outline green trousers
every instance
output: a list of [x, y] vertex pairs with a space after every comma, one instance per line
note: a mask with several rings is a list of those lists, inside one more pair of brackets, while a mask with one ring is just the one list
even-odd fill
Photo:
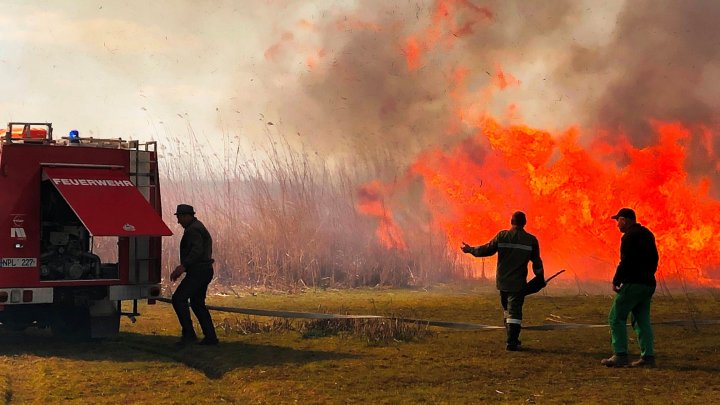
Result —
[[614, 353], [628, 353], [627, 323], [628, 315], [632, 312], [632, 324], [637, 336], [642, 356], [654, 356], [654, 346], [653, 342], [654, 338], [650, 318], [650, 313], [651, 299], [655, 291], [655, 287], [641, 284], [624, 284], [616, 296], [608, 316], [611, 335], [611, 342]]

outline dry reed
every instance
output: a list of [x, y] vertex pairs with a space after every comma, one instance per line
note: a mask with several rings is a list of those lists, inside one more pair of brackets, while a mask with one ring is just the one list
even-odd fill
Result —
[[[469, 275], [468, 267], [458, 260], [456, 254], [447, 252], [445, 240], [425, 229], [411, 217], [397, 219], [406, 232], [408, 248], [404, 250], [384, 247], [376, 237], [377, 219], [359, 213], [356, 207], [356, 192], [364, 182], [378, 178], [386, 178], [397, 170], [390, 154], [356, 157], [344, 163], [331, 163], [300, 148], [293, 147], [282, 137], [268, 136], [267, 147], [248, 155], [232, 139], [225, 142], [224, 158], [198, 146], [199, 142], [192, 128], [188, 128], [189, 136], [164, 149], [160, 157], [161, 164], [164, 218], [173, 218], [172, 211], [177, 203], [189, 203], [195, 207], [198, 217], [208, 228], [213, 236], [216, 279], [219, 285], [291, 290], [301, 287], [349, 287], [387, 285], [398, 286], [424, 285]], [[165, 277], [170, 266], [177, 264], [177, 253], [181, 230], [175, 227], [176, 236], [164, 240]]]

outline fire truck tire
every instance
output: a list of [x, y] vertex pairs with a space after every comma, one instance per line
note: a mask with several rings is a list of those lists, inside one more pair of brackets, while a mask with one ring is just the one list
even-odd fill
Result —
[[55, 337], [72, 340], [90, 340], [90, 333], [91, 321], [88, 309], [83, 307], [71, 307], [57, 312], [50, 324], [52, 333]]
[[19, 331], [17, 332], [23, 331], [32, 325], [32, 322], [29, 321], [7, 320], [3, 322], [4, 327], [5, 326], [12, 331]]

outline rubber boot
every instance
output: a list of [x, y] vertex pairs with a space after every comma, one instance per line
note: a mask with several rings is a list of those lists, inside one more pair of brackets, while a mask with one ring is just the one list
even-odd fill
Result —
[[653, 356], [643, 356], [638, 360], [631, 363], [631, 367], [649, 367], [651, 368], [656, 367], [655, 357]]
[[609, 358], [601, 360], [601, 364], [607, 367], [625, 367], [629, 365], [628, 357], [627, 353], [617, 353]]
[[519, 337], [521, 330], [521, 324], [514, 324], [508, 323], [506, 327], [507, 331], [507, 342], [506, 351], [516, 351], [520, 350], [521, 343]]

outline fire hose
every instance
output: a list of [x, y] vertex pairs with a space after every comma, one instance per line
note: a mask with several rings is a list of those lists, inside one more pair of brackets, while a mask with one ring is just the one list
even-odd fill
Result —
[[[390, 316], [337, 314], [256, 309], [250, 308], [216, 306], [208, 305], [207, 308], [214, 311], [258, 316], [288, 318], [313, 319], [383, 319], [411, 323], [416, 323], [431, 326], [470, 331], [477, 330], [504, 330], [505, 326], [498, 326], [461, 322], [421, 319]], [[591, 328], [606, 328], [608, 324], [593, 324], [569, 323], [554, 321], [557, 323], [548, 324], [523, 326], [523, 330], [541, 330], [539, 331]], [[566, 271], [562, 269], [548, 278], [535, 277], [529, 281], [521, 293], [525, 295], [530, 295], [538, 292], [543, 288], [553, 279]], [[688, 320], [676, 320], [652, 322], [653, 325], [696, 326], [701, 325], [720, 324], [720, 319], [701, 320], [695, 319]], [[171, 298], [161, 297], [155, 300], [167, 303], [172, 303]]]
[[[208, 305], [207, 308], [214, 311], [258, 316], [288, 318], [313, 319], [384, 319], [459, 330], [504, 330], [505, 326], [498, 326], [461, 322], [422, 319], [375, 315], [357, 315], [302, 312], [278, 310], [270, 310], [236, 307], [229, 307]], [[606, 328], [608, 324], [591, 324], [556, 322], [557, 323], [547, 324], [522, 326], [526, 330], [542, 330], [540, 331], [591, 328]], [[522, 294], [529, 295], [538, 292], [543, 288], [553, 279], [566, 271], [562, 269], [547, 279], [536, 277], [529, 281]], [[691, 319], [689, 320], [676, 320], [652, 322], [653, 325], [695, 326], [699, 325], [720, 324], [720, 320], [703, 320]], [[158, 301], [168, 303], [172, 302], [170, 298], [160, 297]]]
[[[288, 318], [315, 319], [381, 319], [398, 321], [452, 329], [469, 331], [506, 329], [506, 327], [472, 323], [448, 321], [422, 319], [375, 315], [357, 315], [302, 312], [278, 310], [271, 310], [235, 307], [216, 306], [208, 305], [207, 308], [214, 311], [258, 316]], [[605, 324], [559, 323], [523, 326], [523, 330], [541, 330], [539, 331], [591, 328], [603, 328], [609, 326]], [[720, 319], [712, 320], [676, 320], [652, 322], [653, 325], [695, 326], [700, 325], [720, 324]], [[161, 297], [156, 300], [168, 303], [173, 302], [169, 298]]]

